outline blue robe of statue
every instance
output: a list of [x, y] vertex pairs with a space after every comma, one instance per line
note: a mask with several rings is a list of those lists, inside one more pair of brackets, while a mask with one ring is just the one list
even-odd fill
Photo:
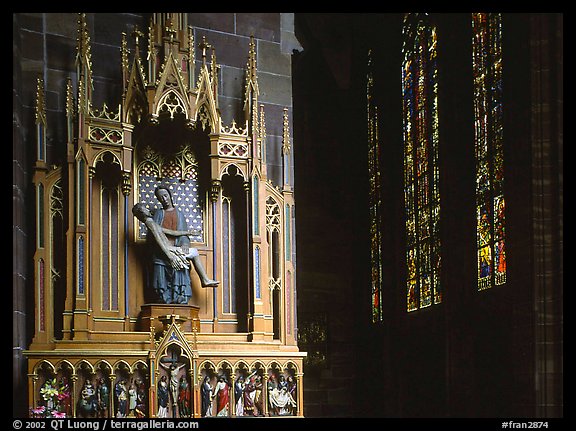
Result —
[[[156, 295], [159, 302], [169, 304], [187, 304], [192, 295], [189, 269], [177, 270], [173, 268], [161, 249], [156, 243], [152, 234], [148, 231], [147, 239], [152, 251], [152, 263], [151, 286]], [[176, 230], [187, 231], [187, 224], [184, 216], [179, 210], [175, 209], [177, 216], [177, 225]], [[152, 215], [154, 221], [161, 226], [164, 218], [164, 210], [160, 208], [154, 211]], [[174, 246], [191, 245], [188, 236], [175, 237]]]

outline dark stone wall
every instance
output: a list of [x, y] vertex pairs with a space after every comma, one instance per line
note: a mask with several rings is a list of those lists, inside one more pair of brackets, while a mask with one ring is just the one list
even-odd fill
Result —
[[370, 320], [369, 291], [369, 279], [365, 264], [369, 262], [367, 205], [366, 74], [367, 48], [377, 20], [370, 14], [296, 14], [296, 34], [305, 50], [295, 56], [293, 66], [296, 194], [298, 200], [296, 224], [299, 257], [297, 274], [299, 329], [307, 332], [312, 325], [322, 325], [323, 341], [310, 346], [302, 343], [301, 348], [312, 354], [314, 348], [325, 353], [326, 359], [305, 369], [305, 414], [310, 417], [354, 417], [364, 410], [362, 392], [372, 392], [370, 372], [362, 362], [371, 345], [364, 330]]
[[22, 44], [19, 32], [22, 21], [21, 17], [13, 14], [13, 142], [12, 150], [13, 154], [12, 169], [13, 186], [12, 227], [13, 249], [12, 304], [12, 362], [13, 408], [15, 417], [19, 409], [15, 406], [27, 404], [23, 383], [25, 383], [26, 367], [22, 352], [26, 347], [29, 339], [27, 321], [27, 304], [30, 297], [27, 287], [28, 281], [31, 277], [28, 263], [31, 258], [29, 247], [30, 237], [34, 234], [30, 230], [30, 219], [27, 215], [26, 206], [29, 197], [30, 167], [27, 162], [28, 152], [25, 143], [26, 132], [23, 115], [24, 111], [23, 102], [22, 68], [18, 60], [22, 53]]
[[[259, 104], [264, 106], [267, 132], [266, 148], [268, 177], [276, 185], [282, 185], [282, 156], [281, 151], [283, 127], [283, 110], [287, 107], [292, 136], [292, 99], [291, 58], [292, 50], [301, 48], [293, 35], [293, 21], [292, 14], [267, 13], [188, 13], [188, 24], [194, 27], [194, 40], [198, 43], [204, 38], [216, 48], [216, 61], [220, 65], [219, 86], [220, 95], [219, 99], [223, 123], [227, 126], [234, 120], [242, 125], [244, 120], [242, 111], [245, 79], [245, 69], [248, 57], [250, 36], [255, 36], [259, 90]], [[199, 56], [197, 52], [196, 68], [200, 67]]]
[[532, 158], [532, 192], [531, 211], [533, 215], [533, 241], [531, 245], [535, 267], [531, 274], [534, 287], [535, 335], [534, 345], [536, 374], [535, 379], [539, 384], [536, 389], [535, 400], [537, 414], [542, 416], [563, 417], [563, 227], [563, 14], [533, 14], [530, 18], [530, 72], [532, 107], [531, 116]]

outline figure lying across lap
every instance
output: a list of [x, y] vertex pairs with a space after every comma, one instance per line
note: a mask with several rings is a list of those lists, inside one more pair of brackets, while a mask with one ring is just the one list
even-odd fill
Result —
[[189, 269], [188, 260], [191, 261], [200, 278], [202, 287], [214, 287], [218, 285], [219, 281], [213, 280], [208, 277], [204, 268], [200, 260], [198, 251], [194, 248], [188, 248], [186, 251], [183, 247], [172, 245], [166, 235], [174, 236], [195, 235], [197, 231], [183, 231], [167, 229], [155, 222], [149, 209], [142, 203], [136, 203], [132, 209], [134, 216], [144, 223], [154, 238], [157, 244], [164, 253], [172, 266], [176, 270]]

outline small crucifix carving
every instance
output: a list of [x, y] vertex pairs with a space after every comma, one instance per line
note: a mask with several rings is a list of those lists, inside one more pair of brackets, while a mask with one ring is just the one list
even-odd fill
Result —
[[178, 374], [180, 370], [187, 364], [183, 363], [179, 363], [177, 355], [175, 351], [172, 351], [170, 357], [167, 356], [160, 359], [159, 365], [167, 371], [170, 377], [169, 384], [169, 390], [171, 394], [172, 398], [173, 412], [175, 412], [178, 400], [178, 389], [179, 383]]

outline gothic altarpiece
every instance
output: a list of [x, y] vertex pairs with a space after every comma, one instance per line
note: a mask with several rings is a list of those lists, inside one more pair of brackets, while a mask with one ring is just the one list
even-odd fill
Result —
[[[264, 110], [258, 103], [255, 42], [251, 38], [246, 74], [243, 123], [222, 124], [218, 99], [218, 67], [214, 49], [205, 39], [196, 44], [185, 14], [153, 14], [147, 35], [135, 29], [135, 48], [132, 56], [127, 49], [126, 34], [121, 34], [122, 100], [117, 110], [92, 107], [93, 82], [90, 40], [84, 14], [78, 14], [77, 83], [69, 79], [66, 93], [67, 153], [66, 166], [48, 166], [46, 159], [46, 122], [43, 81], [39, 78], [36, 105], [37, 149], [33, 180], [36, 194], [35, 309], [34, 339], [27, 352], [31, 416], [106, 417], [303, 416], [303, 353], [298, 350], [295, 331], [294, 202], [288, 179], [290, 143], [287, 109], [283, 118], [284, 185], [280, 188], [267, 179]], [[191, 299], [186, 303], [160, 303], [150, 294], [146, 227], [131, 211], [137, 202], [152, 210], [162, 207], [154, 193], [159, 185], [170, 190], [174, 205], [185, 217], [191, 246], [197, 250], [199, 262], [218, 285], [204, 288], [195, 270], [190, 270]], [[145, 55], [140, 53], [140, 42], [147, 41]]]

